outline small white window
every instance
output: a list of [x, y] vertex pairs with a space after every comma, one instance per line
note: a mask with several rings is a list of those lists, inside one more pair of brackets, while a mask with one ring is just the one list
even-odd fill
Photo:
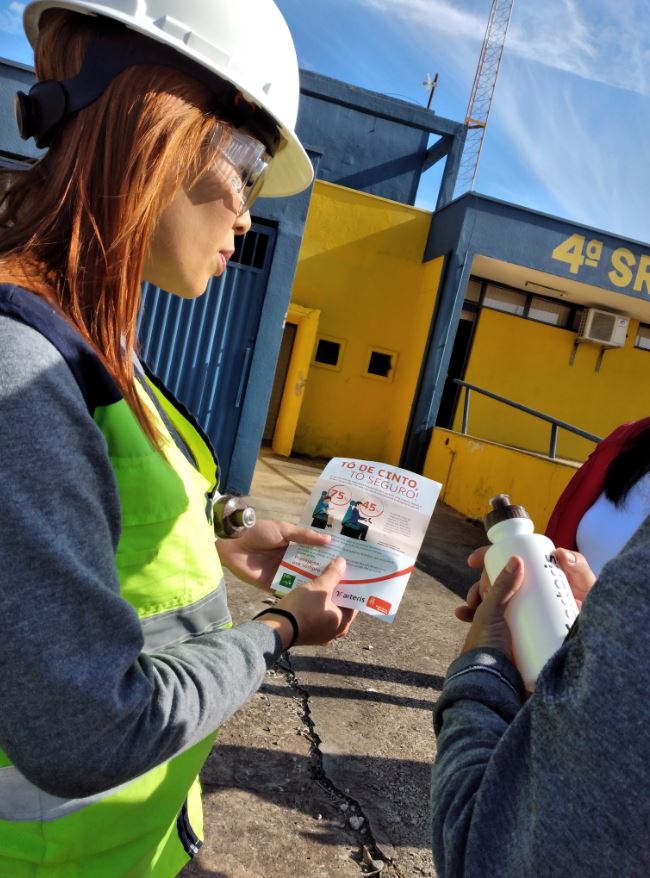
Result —
[[319, 363], [334, 366], [338, 365], [338, 362], [340, 350], [340, 343], [324, 339], [320, 339], [318, 342], [317, 348], [315, 356], [315, 361]]
[[635, 347], [646, 350], [650, 350], [650, 325], [640, 324], [634, 345]]
[[382, 377], [388, 377], [392, 368], [392, 355], [385, 353], [376, 351], [372, 351], [370, 357], [367, 370], [368, 374], [372, 374]]
[[340, 338], [325, 336], [320, 336], [318, 339], [312, 362], [315, 365], [322, 368], [340, 371], [345, 349], [345, 340]]
[[484, 306], [519, 316], [524, 316], [526, 301], [526, 295], [517, 291], [496, 286], [492, 284], [488, 284], [486, 288], [483, 303]]
[[392, 382], [398, 357], [397, 352], [385, 349], [377, 348], [369, 348], [367, 355], [367, 365], [364, 377], [372, 378], [384, 381]]
[[482, 287], [482, 281], [470, 277], [465, 294], [465, 300], [468, 301], [478, 303], [480, 299]]
[[570, 307], [555, 301], [533, 295], [530, 303], [528, 315], [530, 319], [550, 324], [556, 326], [565, 327], [569, 321], [570, 313]]

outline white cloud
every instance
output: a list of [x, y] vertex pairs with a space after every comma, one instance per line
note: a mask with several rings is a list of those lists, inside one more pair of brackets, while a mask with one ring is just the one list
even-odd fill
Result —
[[646, 21], [647, 12], [642, 10], [643, 0], [632, 0], [625, 4], [612, 4], [604, 0], [594, 0], [588, 5], [579, 5], [573, 0], [549, 0], [543, 4], [528, 4], [514, 9], [512, 27], [507, 40], [508, 51], [550, 67], [575, 74], [585, 79], [620, 87], [643, 94], [648, 94], [648, 79], [647, 68], [650, 61], [650, 29], [639, 24]]
[[461, 37], [482, 40], [484, 35], [487, 20], [481, 16], [462, 8], [448, 0], [358, 0], [363, 5], [375, 9], [388, 15], [394, 15], [401, 19], [438, 32], [441, 31]]
[[605, 103], [605, 95], [592, 94], [588, 99], [588, 87], [549, 71], [541, 76], [539, 69], [524, 63], [517, 66], [516, 75], [505, 75], [500, 83], [488, 134], [487, 148], [494, 156], [494, 149], [513, 153], [520, 167], [514, 168], [507, 163], [483, 185], [480, 170], [477, 189], [590, 225], [641, 240], [650, 240], [650, 221], [646, 205], [650, 199], [650, 181], [645, 168], [645, 157], [650, 149], [650, 135], [640, 112], [631, 118], [634, 106], [638, 109], [646, 103], [644, 98], [628, 95], [629, 106], [618, 113], [614, 94], [609, 91], [610, 102]]
[[22, 19], [22, 14], [25, 8], [26, 4], [14, 1], [4, 5], [4, 8], [0, 8], [0, 31], [9, 34], [19, 34], [23, 32]]
[[[625, 3], [612, 4], [609, 0], [590, 0], [589, 5], [575, 0], [546, 0], [542, 3], [515, 3], [505, 51], [549, 67], [572, 73], [583, 78], [620, 87], [643, 94], [650, 94], [650, 29], [644, 24], [647, 20], [647, 0], [629, 0]], [[414, 37], [430, 43], [433, 52], [450, 48], [448, 38], [451, 34], [460, 42], [483, 40], [490, 8], [489, 0], [479, 3], [473, 0], [378, 0], [356, 0], [363, 6], [374, 9], [387, 16], [393, 16], [412, 26]]]

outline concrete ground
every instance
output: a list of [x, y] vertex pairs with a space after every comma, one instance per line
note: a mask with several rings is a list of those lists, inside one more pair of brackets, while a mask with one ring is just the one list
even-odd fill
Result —
[[[447, 667], [461, 645], [465, 628], [452, 614], [474, 577], [464, 564], [468, 552], [484, 542], [483, 529], [439, 503], [395, 621], [391, 626], [361, 614], [347, 638], [324, 648], [294, 647], [268, 675], [261, 690], [226, 724], [202, 774], [207, 841], [198, 856], [182, 873], [183, 878], [351, 878], [379, 873], [386, 878], [434, 876], [428, 830], [429, 771], [435, 751], [431, 714]], [[258, 463], [251, 492], [259, 517], [273, 517], [296, 521], [324, 462], [281, 458], [264, 451]], [[264, 608], [266, 595], [230, 578], [229, 595], [235, 621], [245, 621]]]

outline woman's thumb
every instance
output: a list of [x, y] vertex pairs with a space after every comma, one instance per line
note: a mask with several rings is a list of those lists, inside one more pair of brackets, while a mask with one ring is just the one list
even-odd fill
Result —
[[595, 582], [596, 576], [590, 568], [586, 559], [582, 554], [561, 548], [555, 549], [555, 558], [558, 565], [565, 575], [576, 598], [583, 599]]
[[508, 561], [506, 565], [496, 579], [488, 593], [485, 602], [491, 601], [496, 604], [506, 605], [522, 585], [524, 576], [524, 567], [522, 559], [517, 556], [513, 556]]
[[341, 555], [329, 563], [319, 576], [320, 581], [328, 588], [333, 589], [339, 582], [345, 572], [346, 566], [346, 560]]

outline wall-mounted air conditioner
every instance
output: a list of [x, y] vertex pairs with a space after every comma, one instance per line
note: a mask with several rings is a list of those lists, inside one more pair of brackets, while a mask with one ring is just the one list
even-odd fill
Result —
[[586, 341], [595, 343], [603, 347], [624, 347], [629, 323], [629, 318], [615, 313], [594, 308], [588, 308], [583, 312], [577, 337], [577, 341]]

